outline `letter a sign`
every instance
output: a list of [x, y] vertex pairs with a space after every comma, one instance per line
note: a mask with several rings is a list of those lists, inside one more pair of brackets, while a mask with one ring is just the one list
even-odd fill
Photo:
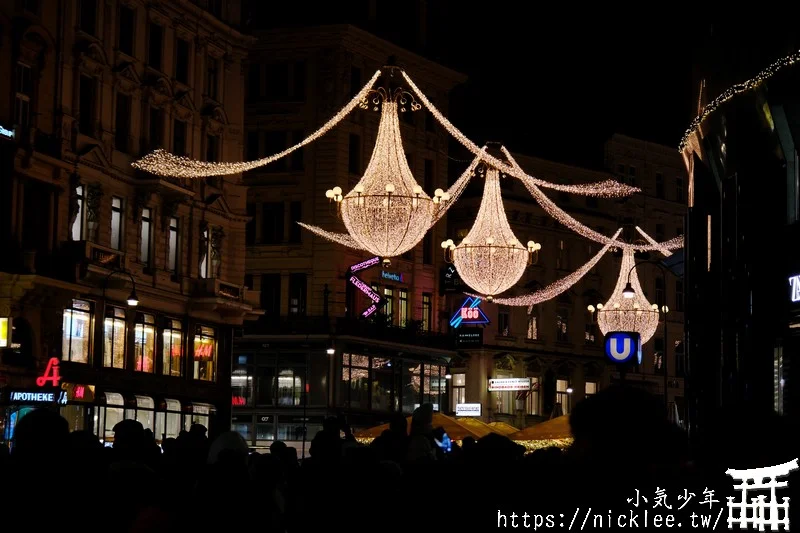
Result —
[[605, 345], [605, 351], [609, 360], [617, 364], [623, 364], [631, 362], [640, 364], [642, 359], [640, 336], [637, 332], [609, 332], [606, 338]]
[[59, 360], [56, 358], [51, 358], [48, 362], [44, 373], [39, 377], [37, 377], [36, 382], [37, 386], [44, 387], [47, 382], [51, 382], [52, 386], [58, 386], [61, 380], [59, 370]]

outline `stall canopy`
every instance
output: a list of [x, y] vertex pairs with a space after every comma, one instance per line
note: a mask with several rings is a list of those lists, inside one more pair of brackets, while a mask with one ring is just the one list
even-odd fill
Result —
[[487, 425], [492, 428], [493, 431], [500, 434], [504, 436], [508, 436], [521, 430], [511, 425], [504, 422], [491, 422]]
[[[442, 427], [451, 439], [459, 441], [471, 436], [476, 440], [492, 432], [487, 425], [482, 423], [487, 428], [483, 428], [475, 424], [464, 424], [465, 420], [455, 419], [439, 413], [433, 413], [432, 426], [435, 428]], [[384, 431], [389, 429], [389, 423], [367, 429], [357, 433], [353, 436], [360, 442], [368, 442], [380, 436]], [[410, 433], [412, 416], [407, 417], [408, 430]]]
[[523, 445], [529, 450], [551, 447], [565, 448], [571, 444], [573, 440], [568, 415], [563, 415], [535, 425], [514, 433], [507, 435], [510, 439]]

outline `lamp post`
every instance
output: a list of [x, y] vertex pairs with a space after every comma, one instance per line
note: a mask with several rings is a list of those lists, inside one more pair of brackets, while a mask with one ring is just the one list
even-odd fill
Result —
[[132, 290], [130, 294], [127, 299], [127, 302], [130, 307], [134, 307], [138, 306], [139, 301], [136, 292], [136, 285], [135, 281], [133, 277], [129, 272], [122, 270], [112, 270], [105, 278], [103, 284], [103, 296], [104, 308], [105, 306], [106, 294], [106, 290], [108, 283], [109, 279], [115, 274], [123, 274], [127, 276], [130, 280], [132, 284]]
[[[636, 294], [630, 282], [630, 278], [631, 274], [636, 267], [643, 264], [651, 264], [657, 266], [661, 272], [662, 284], [664, 291], [664, 303], [660, 309], [664, 314], [663, 323], [664, 321], [664, 332], [663, 336], [664, 340], [662, 363], [664, 370], [664, 392], [665, 410], [667, 418], [669, 419], [670, 413], [668, 397], [668, 390], [667, 339], [668, 328], [667, 321], [667, 314], [669, 309], [666, 303], [666, 272], [668, 271], [660, 262], [653, 260], [646, 260], [635, 263], [628, 272], [626, 285], [623, 291], [624, 298], [633, 298]], [[671, 274], [675, 274], [670, 271]]]

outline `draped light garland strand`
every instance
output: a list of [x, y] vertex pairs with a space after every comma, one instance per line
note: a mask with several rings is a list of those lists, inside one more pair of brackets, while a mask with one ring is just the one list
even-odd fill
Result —
[[[552, 299], [563, 293], [578, 282], [593, 268], [608, 251], [611, 246], [610, 244], [606, 244], [590, 260], [574, 272], [550, 284], [543, 288], [526, 295], [504, 298], [495, 298], [494, 302], [501, 305], [514, 306], [528, 306], [528, 312], [531, 312], [532, 306]], [[612, 238], [612, 240], [617, 238], [622, 230], [619, 228]]]
[[346, 117], [353, 110], [363, 102], [381, 74], [378, 69], [364, 87], [338, 112], [320, 128], [298, 143], [276, 154], [256, 160], [247, 162], [215, 162], [199, 161], [186, 157], [178, 156], [161, 149], [155, 151], [132, 163], [132, 167], [160, 176], [165, 176], [181, 178], [196, 178], [236, 174], [257, 168], [268, 164], [288, 155], [323, 136]]
[[770, 65], [753, 78], [742, 83], [737, 84], [731, 87], [724, 92], [703, 108], [702, 112], [692, 121], [683, 136], [679, 144], [678, 152], [683, 152], [688, 144], [689, 138], [692, 134], [696, 132], [704, 120], [720, 106], [739, 94], [756, 88], [765, 82], [784, 68], [791, 66], [800, 60], [800, 50], [791, 55], [783, 58]]
[[317, 226], [313, 226], [302, 222], [297, 222], [300, 226], [325, 239], [342, 245], [357, 250], [364, 250], [349, 234], [332, 232], [325, 230]]
[[[584, 237], [604, 245], [610, 245], [623, 250], [630, 249], [636, 251], [652, 251], [664, 249], [670, 250], [683, 248], [683, 236], [679, 236], [665, 242], [647, 245], [632, 244], [612, 239], [586, 226], [561, 209], [532, 182], [528, 180], [521, 180], [537, 202], [548, 214], [573, 231]], [[520, 168], [517, 163], [506, 148], [502, 146], [502, 151], [513, 167]]]
[[662, 246], [654, 239], [642, 229], [638, 226], [634, 227], [651, 245], [656, 246], [658, 251], [662, 253], [666, 257], [672, 256], [672, 252], [669, 249]]
[[488, 164], [504, 173], [524, 181], [529, 181], [536, 185], [547, 188], [565, 192], [590, 196], [613, 198], [626, 197], [641, 191], [641, 189], [620, 183], [610, 179], [597, 183], [564, 185], [545, 181], [528, 175], [520, 169], [511, 166], [483, 151], [459, 130], [428, 100], [424, 94], [414, 83], [405, 71], [402, 71], [402, 75], [414, 93], [442, 126], [457, 140], [471, 152]]

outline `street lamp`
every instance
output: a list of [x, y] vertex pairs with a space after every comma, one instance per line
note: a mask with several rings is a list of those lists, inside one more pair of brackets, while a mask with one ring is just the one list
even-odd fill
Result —
[[[666, 304], [660, 308], [664, 314], [663, 321], [664, 326], [663, 341], [663, 351], [662, 362], [664, 370], [664, 395], [665, 407], [667, 418], [670, 416], [670, 412], [668, 398], [668, 377], [667, 354], [667, 345], [668, 347], [667, 336], [668, 331], [667, 322], [667, 314], [669, 309]], [[636, 294], [630, 282], [630, 275], [637, 266], [648, 263], [657, 266], [661, 272], [663, 289], [665, 292], [664, 296], [666, 301], [666, 272], [668, 271], [660, 262], [653, 260], [644, 260], [636, 263], [632, 266], [627, 275], [628, 281], [623, 291], [624, 298], [633, 298]], [[653, 304], [653, 308], [657, 310], [658, 304]], [[675, 275], [671, 270], [671, 274]]]
[[115, 274], [123, 274], [127, 275], [130, 280], [132, 284], [132, 290], [127, 299], [127, 303], [130, 307], [134, 307], [138, 306], [139, 302], [136, 292], [136, 285], [135, 281], [133, 277], [129, 272], [122, 270], [113, 270], [105, 277], [103, 285], [103, 299], [105, 303], [106, 291], [109, 279]]

